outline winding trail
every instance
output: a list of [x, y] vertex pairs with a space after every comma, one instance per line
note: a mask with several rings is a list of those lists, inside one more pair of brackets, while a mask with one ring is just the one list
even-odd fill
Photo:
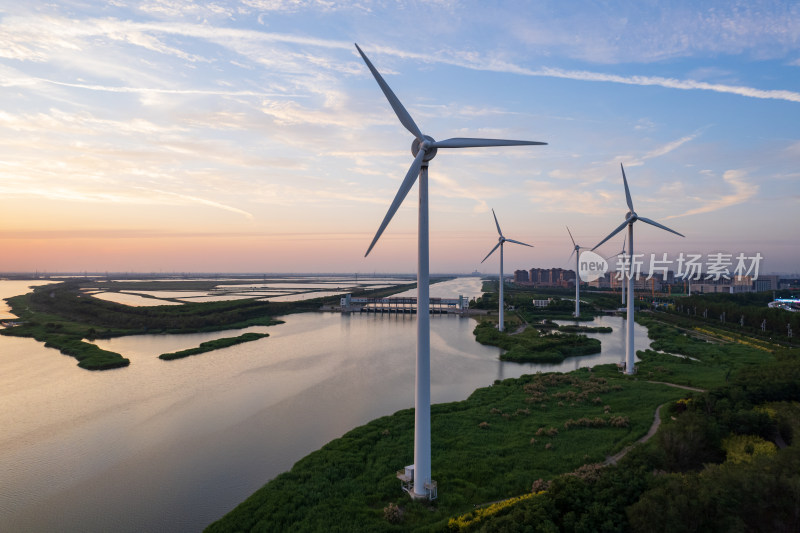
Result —
[[[606, 458], [603, 465], [614, 465], [632, 449], [637, 444], [646, 442], [655, 435], [661, 424], [660, 409], [670, 402], [665, 402], [658, 406], [655, 410], [653, 423], [647, 433], [641, 438], [632, 444], [626, 447], [618, 453]], [[665, 382], [648, 381], [648, 383], [659, 384], [665, 385], [681, 389], [699, 392], [706, 392], [704, 389]]]

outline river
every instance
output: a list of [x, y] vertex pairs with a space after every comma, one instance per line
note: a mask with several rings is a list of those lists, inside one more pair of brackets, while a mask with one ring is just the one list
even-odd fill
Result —
[[[0, 336], [0, 530], [16, 531], [198, 531], [226, 513], [270, 479], [327, 442], [368, 421], [414, 405], [415, 320], [414, 315], [305, 313], [283, 317], [285, 324], [244, 330], [270, 333], [270, 337], [169, 363], [156, 358], [159, 354], [197, 346], [200, 342], [235, 334], [231, 332], [179, 335], [144, 335], [97, 341], [101, 347], [121, 353], [132, 361], [130, 367], [95, 373], [78, 368], [75, 360], [30, 339]], [[561, 365], [523, 365], [499, 362], [499, 349], [476, 344], [472, 332], [475, 321], [465, 317], [432, 315], [431, 326], [432, 362], [432, 399], [434, 403], [463, 400], [475, 389], [501, 379], [539, 371], [567, 371], [579, 367], [623, 360], [624, 335], [619, 317], [601, 317], [596, 324], [614, 326], [614, 333], [594, 335], [603, 340], [602, 354], [565, 360]], [[433, 285], [431, 295], [453, 297], [479, 295], [479, 278], [461, 278]], [[0, 281], [0, 299], [25, 292], [28, 283]], [[636, 326], [637, 349], [647, 348], [646, 329]]]

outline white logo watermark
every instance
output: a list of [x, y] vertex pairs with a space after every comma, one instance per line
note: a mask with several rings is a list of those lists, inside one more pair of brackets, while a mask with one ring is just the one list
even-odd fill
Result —
[[[663, 253], [659, 259], [655, 254], [650, 254], [646, 280], [650, 280], [654, 274], [661, 274], [663, 280], [667, 278], [673, 264], [678, 264], [673, 277], [691, 281], [710, 280], [715, 281], [730, 280], [732, 276], [740, 279], [747, 278], [752, 282], [758, 279], [760, 263], [763, 257], [760, 253], [750, 256], [740, 253], [735, 256], [735, 265], [733, 254], [717, 252], [706, 255], [706, 260], [702, 262], [703, 254], [694, 254], [681, 252], [675, 260], [669, 259], [667, 253]], [[609, 271], [609, 265], [603, 257], [591, 251], [585, 251], [580, 254], [579, 269], [580, 280], [587, 283], [599, 279]], [[620, 280], [632, 277], [636, 280], [641, 279], [646, 254], [623, 254], [617, 257], [616, 272], [616, 279]]]
[[596, 280], [603, 276], [608, 270], [608, 263], [602, 256], [590, 251], [585, 251], [580, 254], [579, 267], [579, 274], [581, 281], [588, 283]]
[[[715, 281], [730, 280], [732, 276], [740, 279], [748, 278], [752, 281], [758, 280], [760, 263], [763, 257], [759, 252], [750, 257], [741, 252], [735, 256], [735, 265], [733, 254], [718, 252], [706, 255], [706, 260], [702, 262], [703, 254], [694, 254], [681, 252], [675, 260], [668, 259], [667, 253], [663, 253], [659, 259], [655, 254], [649, 254], [649, 266], [646, 280], [650, 280], [654, 274], [661, 274], [662, 279], [666, 279], [673, 263], [678, 265], [674, 273], [675, 278], [694, 281], [707, 280]], [[638, 281], [641, 277], [645, 259], [645, 254], [625, 254], [618, 257], [616, 267], [617, 279], [632, 277]]]

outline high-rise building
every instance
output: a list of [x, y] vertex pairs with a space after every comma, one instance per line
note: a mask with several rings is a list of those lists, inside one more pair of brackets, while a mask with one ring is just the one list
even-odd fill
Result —
[[529, 276], [529, 272], [526, 270], [514, 270], [514, 283], [521, 283], [528, 284], [530, 279]]

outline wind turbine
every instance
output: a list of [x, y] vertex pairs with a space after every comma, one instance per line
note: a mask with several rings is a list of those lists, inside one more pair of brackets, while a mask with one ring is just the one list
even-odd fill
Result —
[[629, 211], [625, 216], [625, 221], [591, 250], [594, 250], [624, 229], [626, 225], [628, 228], [629, 260], [629, 271], [627, 275], [628, 290], [627, 299], [627, 332], [626, 355], [626, 374], [633, 374], [634, 370], [634, 319], [633, 298], [634, 294], [633, 281], [633, 263], [634, 251], [633, 228], [634, 223], [638, 220], [683, 237], [685, 236], [665, 226], [645, 217], [641, 217], [635, 212], [623, 166], [621, 162], [621, 167], [626, 198]]
[[580, 317], [580, 277], [579, 273], [580, 259], [580, 251], [582, 247], [576, 244], [569, 228], [567, 227], [568, 232], [572, 241], [574, 248], [570, 256], [570, 259], [574, 253], [576, 256], [575, 281], [576, 296], [575, 294], [575, 310], [574, 315], [576, 319]]
[[503, 262], [503, 245], [505, 242], [509, 242], [525, 246], [532, 247], [531, 245], [514, 240], [505, 238], [503, 235], [496, 217], [494, 210], [492, 210], [499, 237], [498, 242], [482, 261], [481, 264], [492, 255], [499, 246], [500, 250], [500, 268], [499, 291], [499, 321], [498, 328], [500, 332], [504, 331], [504, 285]]
[[430, 136], [424, 135], [400, 101], [357, 44], [356, 48], [377, 82], [401, 123], [415, 137], [410, 148], [414, 159], [390, 207], [365, 255], [369, 254], [419, 176], [419, 207], [418, 220], [417, 343], [415, 397], [414, 481], [412, 498], [430, 497], [432, 493], [430, 427], [430, 327], [429, 304], [429, 263], [428, 164], [440, 148], [489, 147], [523, 145], [542, 145], [548, 143], [527, 141], [466, 138], [452, 138], [437, 142]]

